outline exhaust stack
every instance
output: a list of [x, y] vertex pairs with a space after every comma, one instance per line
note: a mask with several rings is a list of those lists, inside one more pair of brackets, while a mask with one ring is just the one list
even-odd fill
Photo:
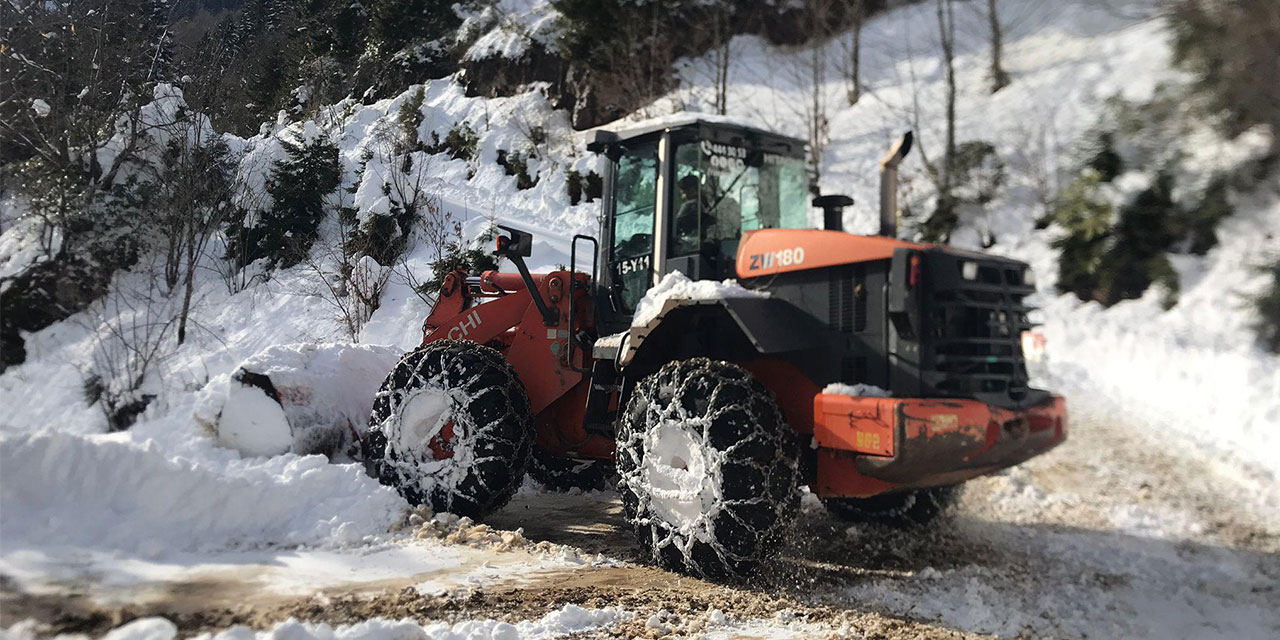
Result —
[[911, 149], [914, 135], [911, 131], [907, 131], [891, 148], [888, 153], [881, 161], [880, 184], [880, 236], [896, 237], [897, 231], [897, 214], [898, 166]]

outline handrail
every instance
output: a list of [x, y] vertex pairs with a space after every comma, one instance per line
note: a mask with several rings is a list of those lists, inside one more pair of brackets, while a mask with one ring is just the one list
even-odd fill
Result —
[[574, 357], [577, 337], [574, 330], [575, 308], [575, 300], [574, 289], [581, 286], [576, 277], [576, 246], [579, 239], [592, 242], [592, 268], [586, 288], [596, 282], [599, 256], [599, 243], [594, 237], [576, 233], [571, 242], [570, 277], [568, 330], [569, 334], [568, 359], [569, 367], [576, 372], [589, 375], [592, 369], [577, 366]]

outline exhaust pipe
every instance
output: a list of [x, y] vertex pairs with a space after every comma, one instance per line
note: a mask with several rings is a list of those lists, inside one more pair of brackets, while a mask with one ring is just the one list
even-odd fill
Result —
[[912, 131], [907, 131], [891, 148], [888, 153], [881, 161], [880, 184], [880, 236], [897, 237], [897, 213], [898, 167], [903, 158], [908, 154], [912, 146], [913, 136]]

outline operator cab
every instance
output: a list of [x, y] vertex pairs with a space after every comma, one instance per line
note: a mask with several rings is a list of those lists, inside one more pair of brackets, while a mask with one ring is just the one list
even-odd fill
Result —
[[695, 116], [618, 132], [596, 130], [587, 149], [605, 155], [600, 258], [605, 267], [599, 275], [607, 295], [601, 295], [599, 314], [602, 334], [625, 329], [645, 292], [666, 274], [677, 270], [693, 280], [735, 278], [735, 262], [742, 233], [761, 228], [810, 229], [809, 182], [804, 156], [805, 142], [749, 126], [703, 116]]

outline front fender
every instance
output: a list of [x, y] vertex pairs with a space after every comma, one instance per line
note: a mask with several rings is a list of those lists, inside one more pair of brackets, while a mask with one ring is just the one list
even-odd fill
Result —
[[631, 327], [619, 350], [616, 362], [629, 379], [646, 375], [672, 360], [701, 356], [734, 362], [762, 359], [803, 360], [815, 361], [828, 343], [826, 334], [829, 330], [789, 302], [778, 298], [725, 298], [704, 300], [668, 299], [659, 313], [644, 325]]

